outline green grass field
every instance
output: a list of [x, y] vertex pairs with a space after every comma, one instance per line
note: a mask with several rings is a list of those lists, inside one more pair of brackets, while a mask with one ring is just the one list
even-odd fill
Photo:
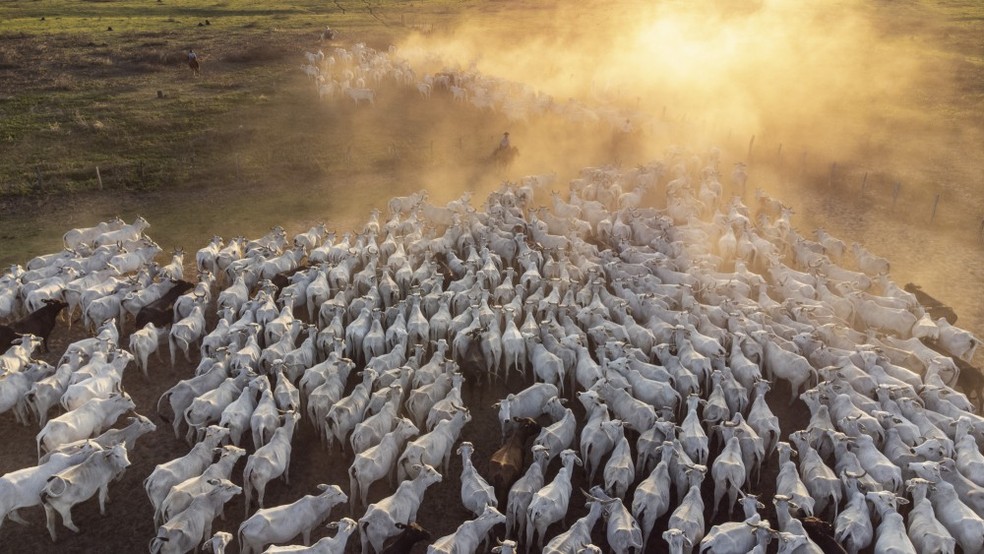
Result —
[[[52, 1], [0, 2], [0, 157], [0, 197], [50, 196], [99, 188], [96, 167], [105, 189], [145, 190], [235, 179], [233, 168], [248, 163], [248, 143], [234, 157], [228, 141], [239, 142], [244, 134], [270, 135], [263, 125], [280, 123], [255, 113], [270, 110], [271, 98], [294, 82], [305, 50], [318, 49], [320, 33], [328, 24], [340, 31], [339, 40], [349, 44], [358, 40], [383, 48], [422, 21], [432, 26], [450, 21], [449, 2], [302, 2], [252, 1], [202, 2], [182, 1]], [[294, 176], [322, 170], [325, 160], [296, 166], [300, 132], [291, 137], [262, 141], [268, 159], [251, 168], [254, 178]], [[204, 75], [196, 79], [184, 63], [188, 48], [194, 48], [202, 55]]]

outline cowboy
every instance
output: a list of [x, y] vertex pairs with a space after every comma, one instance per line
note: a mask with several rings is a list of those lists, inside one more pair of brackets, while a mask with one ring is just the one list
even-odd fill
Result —
[[189, 50], [187, 57], [187, 62], [189, 66], [194, 72], [196, 75], [200, 73], [200, 67], [199, 63], [198, 56], [193, 50]]
[[498, 149], [500, 151], [504, 151], [509, 149], [511, 145], [509, 139], [509, 132], [505, 132], [499, 144]]

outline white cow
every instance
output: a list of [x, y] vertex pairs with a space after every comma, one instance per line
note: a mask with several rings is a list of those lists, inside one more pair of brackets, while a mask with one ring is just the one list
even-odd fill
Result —
[[497, 507], [497, 498], [493, 488], [478, 472], [471, 460], [471, 456], [474, 451], [474, 446], [471, 442], [463, 441], [456, 452], [462, 457], [461, 490], [462, 504], [479, 518], [486, 510], [486, 506]]
[[345, 93], [357, 104], [363, 101], [366, 101], [371, 104], [374, 104], [375, 91], [367, 88], [345, 88]]
[[158, 529], [157, 535], [150, 543], [150, 554], [183, 554], [196, 551], [204, 538], [210, 536], [213, 520], [223, 509], [224, 505], [234, 496], [242, 493], [242, 488], [227, 480], [218, 483], [206, 493], [196, 497], [186, 509]]
[[232, 445], [226, 445], [221, 448], [219, 454], [219, 460], [210, 465], [199, 475], [184, 480], [171, 488], [164, 499], [160, 507], [160, 513], [155, 515], [155, 520], [164, 523], [188, 507], [195, 497], [208, 492], [219, 482], [230, 479], [233, 468], [239, 459], [247, 452], [243, 449]]
[[226, 547], [234, 538], [232, 534], [224, 531], [218, 531], [211, 538], [202, 544], [203, 551], [210, 552], [214, 554], [225, 554]]
[[350, 500], [353, 511], [358, 505], [357, 501], [365, 506], [368, 490], [372, 483], [386, 476], [390, 476], [390, 481], [392, 486], [394, 465], [407, 440], [419, 433], [417, 428], [408, 418], [400, 418], [394, 430], [384, 435], [379, 444], [355, 455], [355, 459], [349, 469], [350, 483]]
[[32, 358], [34, 351], [43, 343], [43, 339], [34, 335], [29, 334], [20, 338], [18, 342], [9, 347], [7, 351], [0, 353], [0, 374], [20, 372], [29, 364]]
[[143, 480], [143, 485], [146, 493], [155, 511], [155, 524], [160, 513], [161, 506], [172, 487], [186, 480], [201, 474], [212, 462], [214, 449], [229, 435], [229, 430], [215, 425], [206, 428], [204, 440], [194, 446], [188, 454], [156, 466], [149, 476]]
[[643, 533], [643, 546], [648, 545], [650, 535], [657, 519], [661, 518], [669, 509], [670, 501], [671, 478], [669, 472], [669, 466], [673, 458], [673, 443], [667, 442], [660, 447], [661, 459], [649, 475], [639, 483], [634, 492], [631, 507], [632, 516], [640, 523]]
[[912, 492], [913, 502], [913, 507], [908, 516], [908, 536], [918, 551], [927, 552], [931, 551], [946, 554], [951, 554], [955, 551], [956, 541], [953, 537], [936, 517], [931, 501], [927, 498], [928, 490], [932, 483], [922, 478], [913, 478], [906, 481], [907, 489]]
[[309, 545], [311, 532], [328, 518], [333, 507], [349, 499], [337, 485], [320, 484], [316, 487], [323, 492], [318, 495], [306, 495], [293, 503], [266, 509], [261, 509], [239, 526], [238, 538], [242, 554], [261, 551], [263, 547], [272, 543], [283, 543], [289, 541], [298, 535], [302, 535], [304, 545]]
[[977, 347], [981, 344], [981, 340], [966, 330], [950, 325], [948, 321], [944, 318], [940, 318], [936, 322], [939, 329], [939, 344], [950, 354], [957, 357], [966, 362], [971, 362], [975, 354]]
[[219, 423], [224, 409], [238, 398], [241, 392], [248, 384], [253, 375], [249, 372], [242, 372], [235, 377], [228, 377], [214, 389], [207, 391], [196, 397], [184, 411], [183, 416], [189, 427], [185, 438], [190, 445], [201, 436], [203, 429], [210, 425]]
[[196, 305], [188, 316], [173, 324], [169, 333], [169, 346], [171, 358], [171, 366], [174, 367], [177, 349], [180, 349], [184, 354], [186, 361], [191, 362], [189, 352], [193, 344], [198, 344], [203, 338], [206, 327], [204, 312], [200, 305]]
[[129, 417], [127, 426], [121, 429], [109, 429], [94, 439], [85, 439], [66, 444], [44, 454], [39, 460], [39, 464], [43, 464], [57, 453], [70, 454], [85, 449], [90, 443], [103, 449], [109, 449], [118, 444], [124, 444], [128, 452], [132, 452], [136, 441], [139, 437], [156, 430], [156, 425], [146, 417], [138, 414], [134, 417]]
[[416, 469], [418, 475], [413, 479], [401, 482], [394, 494], [376, 503], [370, 505], [363, 516], [359, 521], [359, 525], [362, 548], [362, 554], [369, 554], [370, 545], [375, 553], [382, 553], [385, 540], [400, 533], [401, 529], [396, 525], [415, 521], [424, 493], [429, 486], [442, 481], [442, 476], [431, 465], [425, 465]]
[[24, 401], [36, 417], [40, 426], [44, 426], [48, 420], [50, 409], [57, 404], [69, 384], [73, 372], [76, 367], [70, 363], [61, 363], [53, 374], [32, 383], [30, 388], [24, 396]]
[[218, 269], [217, 260], [220, 250], [225, 246], [223, 238], [217, 235], [212, 237], [208, 245], [198, 250], [195, 257], [197, 270], [200, 272], [208, 271], [214, 275], [218, 275]]
[[[506, 536], [523, 537], [525, 532], [527, 519], [526, 512], [533, 497], [543, 486], [549, 458], [549, 450], [542, 446], [533, 446], [532, 451], [533, 461], [524, 475], [515, 482], [510, 489], [507, 496], [507, 508]], [[511, 532], [515, 529], [516, 533]]]
[[601, 502], [592, 501], [588, 503], [589, 511], [586, 515], [576, 521], [565, 531], [559, 534], [550, 541], [543, 550], [543, 554], [563, 554], [571, 552], [579, 554], [602, 553], [600, 549], [591, 544], [592, 531], [603, 514], [604, 506]]
[[554, 423], [541, 429], [533, 444], [546, 446], [549, 450], [551, 459], [557, 456], [564, 450], [572, 446], [576, 433], [577, 423], [572, 410], [563, 406], [564, 401], [555, 396], [548, 400], [545, 409], [554, 419]]
[[643, 551], [643, 536], [641, 528], [633, 516], [619, 498], [610, 498], [600, 486], [595, 486], [589, 491], [592, 496], [599, 499], [604, 506], [607, 523], [606, 536], [609, 544], [614, 552], [619, 554]]
[[546, 532], [550, 525], [556, 522], [565, 520], [572, 491], [572, 477], [574, 464], [581, 465], [581, 461], [573, 450], [567, 449], [561, 453], [562, 468], [555, 477], [553, 481], [535, 493], [527, 509], [526, 536], [526, 552], [530, 551], [537, 533], [539, 539], [537, 546], [542, 551]]
[[108, 450], [102, 450], [91, 454], [80, 464], [64, 469], [50, 478], [41, 493], [40, 497], [45, 510], [48, 530], [52, 541], [57, 541], [55, 522], [55, 513], [61, 514], [64, 525], [76, 533], [80, 532], [73, 522], [71, 512], [72, 507], [90, 498], [99, 491], [100, 514], [105, 516], [105, 505], [108, 499], [108, 486], [111, 481], [120, 477], [125, 469], [130, 465], [125, 445], [119, 444]]
[[138, 240], [141, 236], [144, 230], [151, 225], [143, 217], [138, 216], [133, 224], [124, 224], [116, 229], [105, 231], [94, 238], [91, 243], [95, 246], [100, 246], [119, 242], [134, 241]]
[[86, 228], [77, 228], [67, 231], [63, 236], [63, 241], [66, 248], [71, 250], [78, 249], [84, 243], [91, 243], [98, 237], [104, 233], [117, 230], [123, 227], [125, 223], [121, 218], [117, 217], [112, 220], [101, 222], [95, 226]]
[[156, 328], [153, 323], [147, 323], [143, 328], [132, 333], [129, 340], [130, 351], [136, 359], [141, 370], [145, 378], [149, 378], [148, 371], [148, 362], [150, 354], [156, 353], [158, 361], [162, 361], [159, 351], [159, 346], [162, 338], [165, 334], [167, 330]]
[[394, 429], [398, 422], [398, 415], [402, 401], [402, 385], [394, 382], [380, 392], [385, 395], [386, 401], [380, 409], [356, 425], [350, 437], [350, 443], [354, 453], [358, 454], [378, 444], [387, 433]]
[[476, 519], [466, 521], [459, 525], [454, 533], [440, 538], [426, 550], [428, 554], [473, 554], [478, 551], [480, 545], [486, 542], [488, 533], [495, 525], [505, 522], [506, 517], [491, 505], [487, 505], [482, 512]]
[[160, 405], [165, 399], [169, 402], [174, 418], [172, 424], [176, 438], [180, 438], [180, 427], [184, 420], [183, 413], [198, 396], [218, 386], [228, 376], [225, 364], [215, 363], [211, 368], [201, 374], [189, 379], [183, 379], [162, 394], [157, 403], [157, 411], [159, 416], [166, 421], [166, 416], [160, 411]]
[[670, 529], [678, 529], [682, 531], [685, 538], [689, 540], [690, 546], [682, 550], [688, 554], [694, 546], [699, 544], [705, 533], [704, 504], [700, 492], [701, 486], [707, 467], [700, 465], [694, 465], [690, 470], [688, 475], [690, 483], [690, 489], [680, 502], [678, 506], [671, 514], [669, 522]]
[[270, 388], [268, 376], [261, 375], [252, 379], [240, 394], [239, 398], [226, 406], [223, 410], [218, 425], [230, 429], [230, 439], [233, 445], [239, 446], [244, 433], [250, 430], [252, 416], [257, 405], [256, 395]]
[[0, 415], [13, 407], [16, 420], [23, 425], [28, 425], [29, 417], [29, 407], [27, 393], [34, 388], [35, 384], [50, 375], [53, 368], [47, 364], [32, 364], [32, 366], [17, 371], [4, 374], [0, 373]]
[[262, 508], [266, 484], [273, 479], [279, 476], [283, 477], [285, 484], [289, 484], [289, 469], [292, 447], [292, 439], [295, 427], [300, 415], [295, 412], [286, 412], [284, 425], [276, 430], [268, 443], [258, 449], [248, 458], [244, 472], [245, 496], [245, 510], [248, 517], [253, 488], [257, 490], [258, 506]]
[[[940, 467], [938, 463], [933, 462], [909, 463], [909, 469], [919, 477], [931, 481], [930, 499], [937, 518], [965, 552], [984, 552], [984, 520], [961, 500], [954, 486], [941, 478]], [[872, 493], [868, 493], [868, 499], [871, 500]]]
[[16, 522], [26, 525], [29, 523], [16, 512], [22, 508], [27, 508], [41, 505], [41, 493], [46, 483], [52, 476], [69, 467], [79, 464], [100, 448], [97, 444], [90, 443], [71, 453], [54, 453], [46, 460], [35, 466], [13, 471], [0, 477], [0, 527], [8, 515]]
[[[870, 491], [865, 494], [866, 499], [873, 507], [873, 512], [877, 512], [881, 521], [876, 530], [875, 552], [889, 552], [902, 554], [917, 553], [907, 534], [903, 517], [898, 511], [899, 505], [909, 504], [907, 499], [896, 497], [894, 493], [887, 491]], [[974, 539], [978, 546], [978, 550], [965, 550], [965, 552], [980, 552], [980, 547], [984, 538], [984, 533], [978, 530]]]
[[606, 492], [620, 499], [624, 499], [628, 489], [635, 480], [635, 466], [632, 458], [630, 445], [624, 434], [624, 427], [618, 425], [615, 440], [615, 446], [610, 457], [603, 470], [603, 476]]
[[471, 420], [470, 412], [462, 407], [451, 420], [441, 420], [433, 431], [421, 436], [407, 445], [397, 464], [397, 472], [398, 480], [403, 480], [408, 476], [413, 477], [414, 468], [424, 464], [436, 466], [440, 464], [446, 472], [449, 465], [453, 445], [457, 440], [465, 424]]
[[289, 553], [328, 554], [344, 554], [349, 538], [357, 529], [357, 523], [350, 518], [346, 517], [337, 522], [330, 523], [325, 527], [331, 530], [337, 530], [334, 537], [324, 537], [309, 547], [295, 545], [280, 547], [271, 547], [264, 551], [264, 554]]
[[536, 418], [546, 411], [547, 399], [558, 396], [559, 390], [556, 385], [545, 383], [537, 383], [515, 394], [510, 394], [493, 406], [498, 408], [503, 440], [507, 438], [509, 430], [508, 426], [514, 417], [521, 418], [529, 417]]
[[249, 425], [252, 435], [254, 449], [259, 449], [269, 441], [276, 429], [280, 427], [280, 422], [279, 411], [274, 396], [274, 392], [268, 385], [261, 390], [259, 399], [249, 419]]
[[106, 365], [95, 375], [77, 383], [71, 384], [67, 387], [60, 400], [61, 407], [67, 412], [77, 409], [87, 402], [94, 399], [106, 399], [112, 394], [120, 394], [122, 390], [122, 374], [112, 370], [112, 366]]
[[135, 404], [126, 393], [111, 396], [105, 399], [94, 399], [84, 404], [77, 409], [52, 419], [48, 421], [44, 428], [39, 432], [36, 438], [39, 460], [42, 453], [42, 445], [47, 452], [61, 445], [100, 434], [103, 430], [113, 425], [120, 415], [135, 408]]

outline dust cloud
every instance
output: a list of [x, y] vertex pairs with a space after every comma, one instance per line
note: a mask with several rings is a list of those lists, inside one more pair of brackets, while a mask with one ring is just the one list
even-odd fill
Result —
[[[668, 144], [733, 146], [738, 157], [753, 135], [759, 148], [777, 154], [782, 144], [789, 160], [805, 153], [813, 160], [863, 160], [867, 165], [888, 164], [905, 160], [914, 167], [937, 159], [926, 149], [927, 137], [955, 134], [949, 121], [940, 121], [930, 109], [934, 103], [952, 96], [951, 74], [913, 33], [934, 37], [935, 24], [912, 3], [800, 2], [790, 0], [661, 2], [559, 2], [509, 3], [508, 15], [494, 11], [464, 14], [461, 23], [445, 33], [414, 37], [401, 46], [401, 52], [420, 52], [449, 68], [468, 69], [522, 83], [547, 94], [559, 105], [571, 99], [598, 107], [616, 107], [631, 114], [632, 124], [646, 131], [656, 155]], [[563, 140], [548, 141], [550, 151], [583, 150], [584, 133], [561, 133], [579, 143], [572, 147]], [[979, 130], [962, 128], [960, 142], [981, 137]]]
[[[984, 282], [984, 260], [977, 240], [984, 204], [980, 186], [984, 173], [984, 121], [981, 117], [981, 86], [967, 60], [984, 52], [971, 27], [960, 27], [962, 19], [949, 8], [917, 2], [801, 2], [794, 0], [618, 1], [486, 3], [463, 14], [459, 23], [440, 32], [415, 36], [399, 45], [399, 52], [430, 71], [457, 70], [497, 77], [550, 96], [555, 106], [576, 102], [600, 112], [625, 114], [634, 129], [632, 148], [619, 143], [617, 129], [540, 117], [508, 123], [524, 153], [514, 173], [559, 172], [559, 183], [580, 167], [610, 163], [637, 164], [664, 158], [670, 146], [701, 154], [713, 146], [722, 150], [721, 181], [727, 185], [733, 161], [750, 163], [750, 186], [761, 188], [796, 207], [802, 234], [821, 226], [848, 241], [857, 241], [897, 262], [892, 273], [897, 283], [916, 282], [968, 316], [971, 328], [984, 326], [984, 313], [976, 299]], [[503, 128], [487, 129], [481, 125], [488, 146]], [[939, 217], [934, 206], [943, 199]]]

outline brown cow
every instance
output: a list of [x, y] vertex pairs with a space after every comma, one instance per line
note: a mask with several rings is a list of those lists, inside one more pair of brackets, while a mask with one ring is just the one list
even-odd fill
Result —
[[[518, 425], [506, 440], [501, 448], [490, 456], [488, 474], [497, 496], [504, 499], [513, 483], [521, 476], [525, 465], [525, 446], [527, 441], [539, 433], [541, 425], [531, 418], [522, 418], [514, 417], [513, 421]], [[500, 501], [500, 506], [505, 504]]]
[[9, 327], [1, 326], [0, 333], [0, 353], [5, 352], [17, 336], [31, 334], [42, 338], [43, 351], [48, 352], [48, 338], [55, 326], [57, 316], [61, 310], [67, 307], [67, 303], [54, 299], [48, 299], [44, 301], [45, 305], [27, 316], [13, 323]]

